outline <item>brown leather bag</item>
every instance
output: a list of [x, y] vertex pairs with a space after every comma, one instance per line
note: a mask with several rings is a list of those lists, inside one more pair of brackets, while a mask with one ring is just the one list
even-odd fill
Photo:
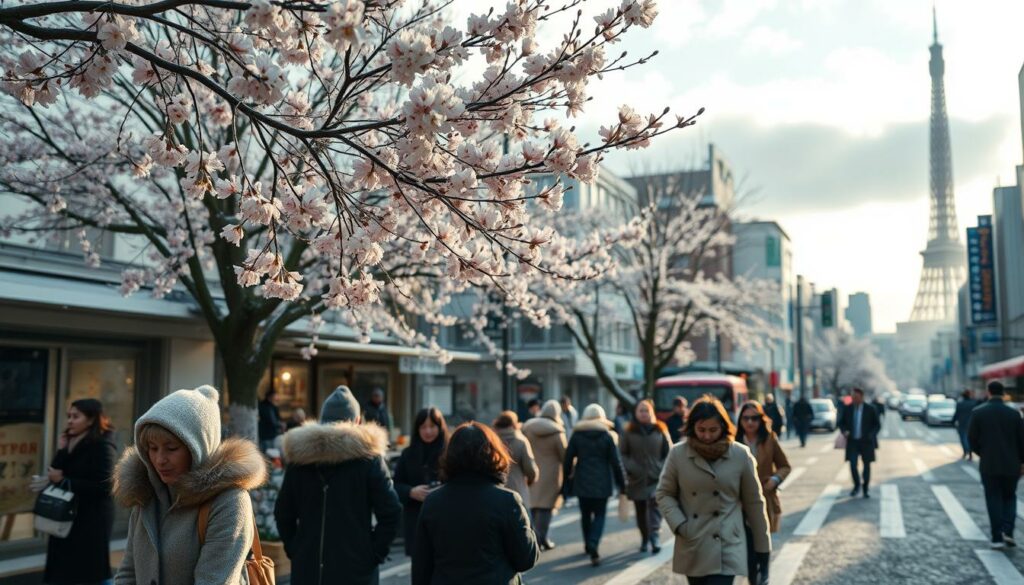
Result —
[[[261, 544], [255, 517], [252, 517], [254, 536], [251, 552], [251, 557], [245, 560], [244, 567], [250, 585], [275, 585], [276, 580], [274, 563], [272, 559], [263, 556]], [[201, 505], [198, 518], [198, 533], [200, 546], [204, 545], [210, 514], [210, 501]]]

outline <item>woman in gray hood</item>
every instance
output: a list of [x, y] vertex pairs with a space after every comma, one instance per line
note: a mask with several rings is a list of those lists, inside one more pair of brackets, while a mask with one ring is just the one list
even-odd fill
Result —
[[[266, 463], [255, 444], [244, 439], [230, 438], [222, 441], [218, 391], [209, 386], [202, 386], [194, 390], [178, 390], [159, 401], [135, 423], [135, 446], [126, 449], [114, 473], [114, 496], [119, 503], [131, 509], [125, 554], [114, 581], [115, 585], [236, 585], [247, 583], [243, 565], [253, 543], [254, 523], [249, 490], [260, 487], [267, 479]], [[198, 523], [199, 510], [206, 503], [210, 508], [204, 544], [199, 544]]]

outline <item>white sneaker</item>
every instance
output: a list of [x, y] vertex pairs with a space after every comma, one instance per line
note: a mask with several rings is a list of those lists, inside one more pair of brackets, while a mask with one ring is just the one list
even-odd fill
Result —
[[995, 541], [991, 543], [991, 548], [995, 550], [1001, 550], [1006, 548], [1006, 544], [1002, 541]]

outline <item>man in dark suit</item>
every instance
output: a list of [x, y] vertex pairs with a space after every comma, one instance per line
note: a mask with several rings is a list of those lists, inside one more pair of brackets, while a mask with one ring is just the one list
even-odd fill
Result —
[[[869, 497], [870, 467], [875, 458], [876, 441], [880, 426], [877, 408], [864, 402], [864, 391], [859, 388], [854, 388], [851, 397], [851, 403], [843, 409], [839, 427], [847, 439], [846, 450], [846, 460], [850, 462], [850, 466], [854, 487], [850, 494], [852, 498], [863, 488], [862, 494], [865, 498]], [[858, 457], [863, 461], [863, 474], [858, 472]]]
[[958, 431], [963, 452], [963, 458], [970, 460], [973, 459], [968, 438], [968, 432], [969, 424], [972, 412], [979, 405], [978, 401], [973, 399], [971, 391], [965, 388], [956, 407], [953, 422]]
[[1016, 513], [1016, 489], [1024, 464], [1024, 423], [1019, 412], [1006, 404], [1004, 399], [1005, 389], [999, 381], [988, 383], [988, 400], [973, 410], [970, 417], [968, 429], [968, 438], [972, 451], [980, 456], [980, 470], [992, 535], [992, 548], [997, 549], [1016, 546], [1013, 536]]

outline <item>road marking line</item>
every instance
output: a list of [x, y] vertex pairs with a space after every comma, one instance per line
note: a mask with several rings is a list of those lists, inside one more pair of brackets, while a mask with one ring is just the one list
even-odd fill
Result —
[[829, 484], [824, 490], [812, 506], [805, 515], [795, 530], [793, 534], [797, 536], [811, 536], [816, 535], [826, 519], [841, 490], [839, 485]]
[[882, 538], [905, 538], [906, 534], [899, 494], [898, 486], [891, 484], [882, 484], [881, 489], [880, 534]]
[[962, 538], [966, 540], [971, 540], [984, 541], [988, 540], [985, 535], [952, 493], [946, 485], [933, 485], [932, 490], [941, 505], [952, 523]]
[[927, 467], [923, 461], [917, 458], [913, 458], [913, 462], [919, 474], [925, 482], [935, 482], [935, 477], [931, 470]]
[[906, 429], [901, 426], [897, 428], [897, 433], [900, 438], [906, 438], [907, 436]]
[[823, 454], [828, 452], [834, 449], [834, 445], [833, 443], [830, 443], [823, 445], [819, 452]]
[[801, 476], [806, 472], [807, 467], [797, 467], [792, 469], [790, 473], [782, 484], [778, 488], [779, 492], [785, 490], [788, 486], [792, 484]]
[[912, 441], [906, 440], [902, 442], [903, 445], [905, 450], [909, 453], [913, 453], [914, 449], [913, 448]]
[[946, 455], [952, 458], [957, 456], [956, 455], [948, 446], [944, 445], [941, 445], [937, 448], [941, 451]]
[[1024, 578], [1005, 554], [992, 550], [974, 550], [975, 553], [981, 561], [990, 575], [997, 585], [1024, 585]]
[[816, 457], [812, 457], [808, 458], [806, 462], [805, 462], [807, 466], [811, 466], [817, 463], [819, 459], [819, 457], [815, 456]]
[[848, 465], [844, 461], [844, 465], [840, 467], [834, 479], [834, 483], [840, 483], [845, 481], [851, 478]]
[[772, 583], [776, 585], [790, 585], [795, 579], [797, 573], [806, 555], [811, 547], [811, 543], [803, 542], [798, 543], [789, 543], [783, 546], [776, 557], [771, 563], [770, 571]]
[[650, 556], [640, 561], [630, 564], [629, 567], [619, 573], [609, 580], [604, 582], [605, 585], [632, 585], [641, 581], [668, 562], [673, 558], [674, 546], [665, 545], [657, 555]]
[[961, 467], [962, 471], [976, 481], [981, 481], [981, 477], [979, 472], [974, 466], [967, 463], [962, 463], [960, 467]]
[[[549, 528], [559, 528], [571, 524], [580, 520], [580, 514], [577, 512], [572, 512], [552, 521]], [[609, 512], [615, 512], [617, 515], [618, 503], [618, 498], [610, 498], [607, 508]]]
[[411, 561], [407, 561], [399, 565], [380, 571], [379, 577], [383, 579], [398, 576], [403, 576], [411, 572]]

